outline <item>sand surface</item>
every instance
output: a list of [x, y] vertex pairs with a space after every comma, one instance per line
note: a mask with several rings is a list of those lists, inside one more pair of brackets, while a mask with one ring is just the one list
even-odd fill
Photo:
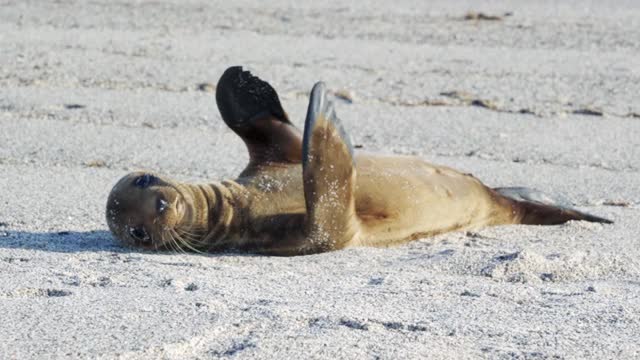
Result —
[[[244, 1], [70, 1], [2, 0], [0, 10], [0, 358], [89, 358], [174, 359], [227, 357], [246, 358], [638, 358], [640, 352], [640, 1], [431, 1], [413, 0], [345, 2]], [[576, 222], [554, 227], [510, 226], [437, 236], [392, 249], [362, 248], [291, 259], [237, 254], [203, 255], [141, 252], [121, 247], [108, 233], [103, 214], [107, 195], [116, 180], [131, 170], [150, 169], [187, 181], [204, 181], [234, 177], [248, 160], [242, 142], [222, 123], [207, 83], [215, 84], [225, 67], [243, 64], [274, 85], [293, 121], [301, 126], [311, 86], [319, 80], [352, 96], [353, 103], [341, 102], [337, 110], [361, 151], [414, 155], [474, 174], [491, 186], [523, 185], [566, 196], [581, 209], [616, 220], [614, 226]], [[468, 11], [500, 16], [499, 20], [464, 20]]]

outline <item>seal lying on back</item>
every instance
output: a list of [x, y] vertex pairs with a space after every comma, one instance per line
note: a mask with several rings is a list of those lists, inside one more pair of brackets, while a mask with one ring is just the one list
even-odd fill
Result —
[[611, 221], [553, 203], [541, 193], [524, 188], [491, 189], [472, 176], [446, 167], [429, 164], [415, 157], [355, 154], [322, 82], [312, 88], [303, 135], [292, 125], [281, 105], [276, 91], [268, 84], [239, 67], [230, 67], [218, 82], [216, 100], [223, 120], [246, 143], [250, 156], [250, 162], [237, 179], [208, 184], [184, 184], [155, 174], [140, 172], [128, 174], [115, 185], [108, 198], [106, 216], [109, 227], [115, 236], [126, 244], [152, 249], [207, 251], [239, 249], [274, 255], [295, 255], [316, 253], [358, 246], [389, 246], [445, 232], [500, 224], [529, 224], [550, 225], [575, 220], [609, 223]]

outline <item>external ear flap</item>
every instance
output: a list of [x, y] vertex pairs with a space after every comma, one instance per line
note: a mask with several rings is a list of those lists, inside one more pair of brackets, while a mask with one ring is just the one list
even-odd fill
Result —
[[227, 69], [219, 80], [216, 91], [216, 101], [221, 115], [226, 124], [237, 134], [241, 137], [247, 146], [250, 157], [250, 162], [247, 169], [254, 169], [270, 163], [300, 163], [302, 155], [302, 139], [300, 133], [291, 123], [281, 105], [276, 91], [266, 82], [252, 75], [249, 71], [244, 71], [239, 65]]

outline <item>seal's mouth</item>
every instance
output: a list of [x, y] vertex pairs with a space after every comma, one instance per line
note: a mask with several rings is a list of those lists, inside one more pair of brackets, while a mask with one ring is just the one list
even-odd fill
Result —
[[176, 232], [174, 228], [166, 225], [160, 225], [155, 228], [150, 228], [147, 230], [146, 226], [131, 227], [127, 227], [125, 238], [123, 240], [126, 245], [147, 250], [175, 250], [173, 246], [176, 240]]
[[152, 237], [148, 232], [144, 226], [126, 226], [126, 233], [130, 239], [128, 242], [133, 245], [139, 247], [152, 247], [154, 243]]

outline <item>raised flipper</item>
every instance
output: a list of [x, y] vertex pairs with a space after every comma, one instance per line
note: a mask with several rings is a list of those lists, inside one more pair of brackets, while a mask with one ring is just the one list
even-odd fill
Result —
[[538, 225], [552, 225], [561, 224], [571, 220], [580, 220], [594, 222], [611, 224], [613, 221], [586, 213], [580, 211], [574, 208], [570, 202], [562, 198], [554, 197], [537, 190], [524, 187], [506, 187], [493, 189], [503, 196], [513, 200], [519, 223], [523, 224]]
[[270, 163], [297, 163], [301, 162], [302, 146], [302, 140], [300, 132], [291, 123], [281, 105], [276, 91], [266, 82], [252, 75], [249, 71], [244, 71], [239, 65], [227, 69], [218, 82], [216, 92], [216, 102], [222, 117], [225, 122], [234, 132], [240, 136], [247, 146], [250, 157], [250, 162], [245, 172]]
[[303, 144], [303, 170], [304, 192], [307, 212], [306, 227], [308, 238], [318, 250], [325, 251], [343, 248], [357, 233], [360, 228], [355, 209], [355, 199], [356, 171], [353, 155], [353, 147], [336, 114], [333, 104], [327, 97], [326, 89], [324, 83], [317, 83], [312, 90], [305, 124]]

